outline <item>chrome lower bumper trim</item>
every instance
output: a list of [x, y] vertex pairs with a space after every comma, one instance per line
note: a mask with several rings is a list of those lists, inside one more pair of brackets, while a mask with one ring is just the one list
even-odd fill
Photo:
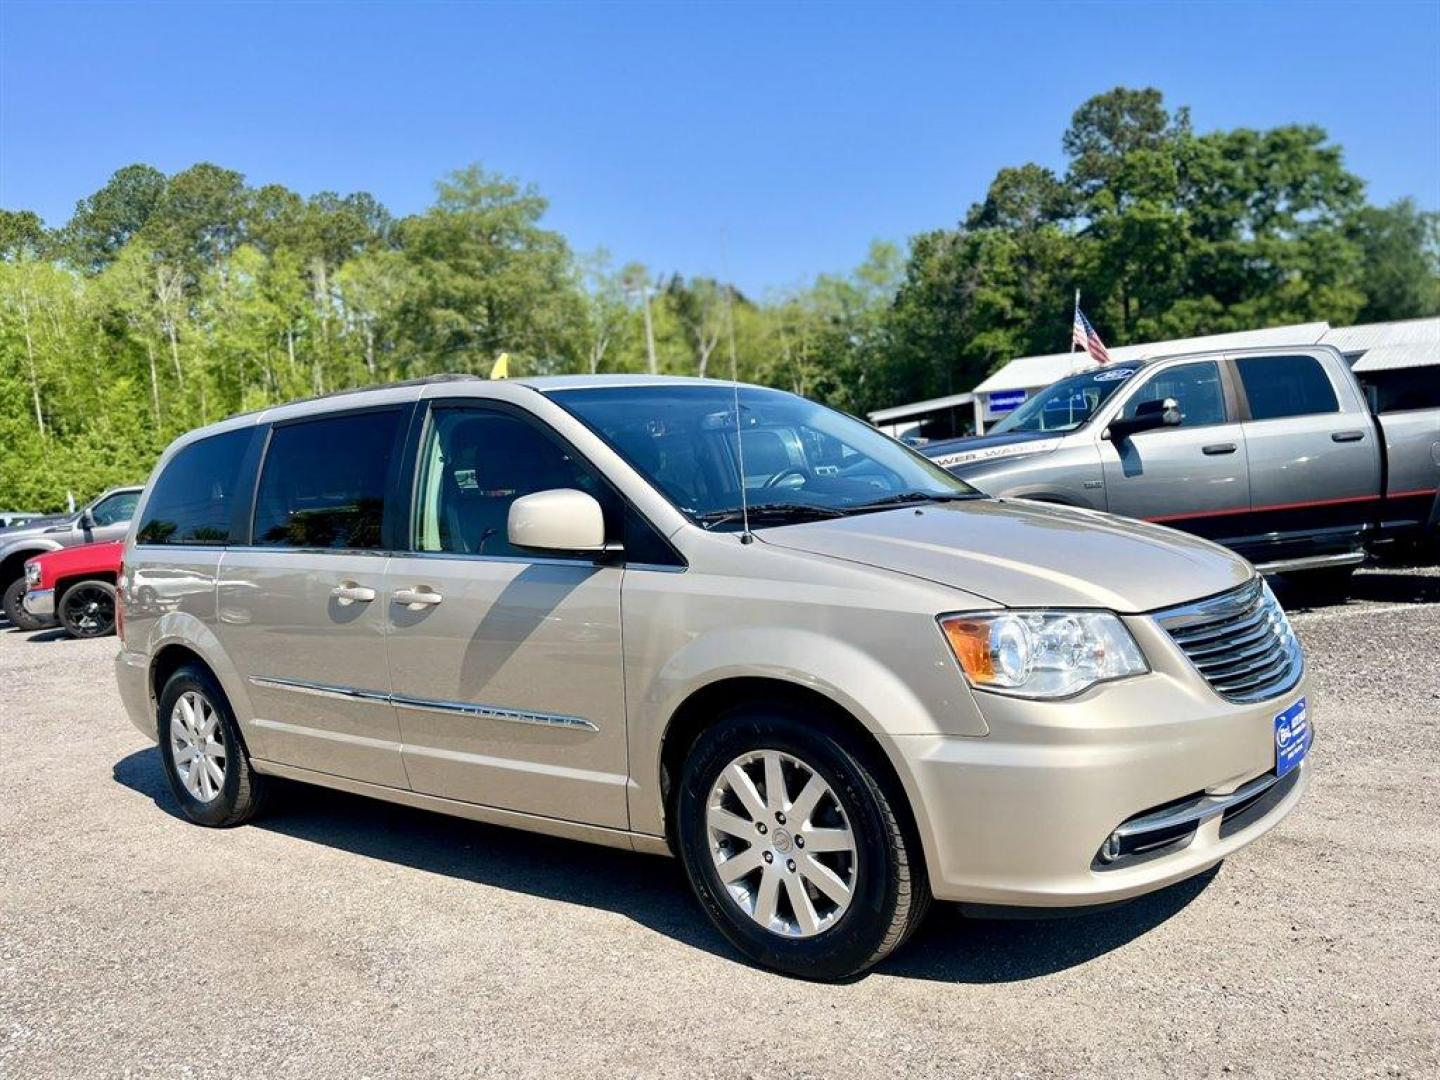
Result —
[[1149, 834], [1201, 823], [1235, 806], [1257, 797], [1277, 782], [1277, 777], [1272, 773], [1249, 781], [1232, 793], [1224, 795], [1203, 794], [1181, 804], [1129, 820], [1116, 829], [1114, 835], [1123, 840], [1133, 840]]
[[54, 592], [51, 588], [41, 590], [29, 590], [24, 594], [23, 607], [29, 614], [39, 617], [51, 617], [55, 614]]

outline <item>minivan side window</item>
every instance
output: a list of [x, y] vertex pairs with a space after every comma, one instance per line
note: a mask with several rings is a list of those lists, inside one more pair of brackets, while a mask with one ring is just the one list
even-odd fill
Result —
[[556, 488], [578, 489], [594, 496], [606, 511], [608, 531], [615, 532], [618, 509], [615, 498], [589, 469], [529, 420], [507, 412], [469, 407], [438, 407], [432, 410], [430, 428], [421, 449], [418, 512], [414, 540], [415, 550], [470, 555], [533, 557], [533, 553], [512, 547], [508, 541], [508, 517], [510, 505], [521, 496]]
[[255, 545], [313, 549], [380, 550], [387, 480], [401, 422], [408, 413], [394, 408], [324, 417], [277, 425], [272, 432], [261, 472], [253, 524], [253, 541]]
[[1335, 413], [1339, 411], [1339, 404], [1333, 387], [1320, 362], [1311, 355], [1241, 357], [1235, 361], [1248, 400], [1251, 418], [1257, 421], [1304, 415]]
[[1171, 398], [1177, 402], [1183, 417], [1182, 427], [1194, 427], [1226, 423], [1227, 418], [1226, 407], [1218, 366], [1215, 361], [1203, 361], [1178, 365], [1158, 372], [1147, 380], [1125, 405], [1122, 416], [1126, 419], [1133, 419], [1140, 403]]
[[199, 440], [181, 449], [166, 466], [155, 483], [146, 504], [144, 518], [137, 534], [137, 543], [144, 545], [224, 545], [230, 541], [230, 527], [241, 464], [253, 434], [253, 429], [244, 428]]
[[102, 526], [116, 524], [127, 521], [133, 516], [140, 493], [132, 491], [114, 494], [95, 504], [90, 511], [95, 524]]

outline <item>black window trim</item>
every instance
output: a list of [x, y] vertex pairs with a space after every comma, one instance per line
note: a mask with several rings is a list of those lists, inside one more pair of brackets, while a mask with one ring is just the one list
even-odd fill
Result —
[[[418, 403], [404, 455], [402, 478], [408, 475], [409, 495], [407, 500], [402, 490], [399, 501], [406, 504], [407, 512], [401, 523], [403, 533], [393, 554], [399, 557], [439, 558], [501, 562], [576, 564], [619, 564], [631, 569], [683, 571], [688, 569], [688, 562], [663, 532], [592, 462], [568, 439], [540, 416], [518, 404], [500, 399], [473, 395], [427, 398]], [[612, 495], [619, 507], [622, 533], [626, 517], [632, 514], [649, 530], [674, 560], [670, 563], [637, 562], [630, 560], [623, 550], [617, 556], [607, 553], [589, 557], [488, 555], [452, 552], [430, 552], [419, 550], [414, 543], [419, 521], [421, 492], [419, 488], [420, 452], [430, 434], [436, 408], [461, 408], [505, 414], [529, 423], [571, 457]]]
[[[244, 528], [239, 532], [245, 543], [228, 545], [231, 549], [282, 554], [331, 555], [390, 557], [404, 552], [396, 547], [393, 520], [399, 512], [397, 504], [404, 495], [400, 485], [401, 469], [411, 437], [417, 405], [416, 401], [400, 401], [315, 412], [276, 420], [257, 426], [264, 436], [250, 447], [256, 457]], [[385, 504], [381, 524], [381, 546], [373, 548], [296, 547], [255, 543], [254, 525], [260, 487], [276, 429], [302, 424], [381, 412], [405, 412], [398, 424], [389, 464], [383, 486]]]

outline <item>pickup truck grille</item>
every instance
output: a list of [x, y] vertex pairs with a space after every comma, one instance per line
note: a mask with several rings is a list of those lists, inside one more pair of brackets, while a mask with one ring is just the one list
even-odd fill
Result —
[[1304, 665], [1301, 650], [1283, 610], [1261, 577], [1216, 597], [1156, 613], [1155, 618], [1216, 692], [1229, 701], [1244, 703], [1261, 701], [1283, 694], [1298, 682]]

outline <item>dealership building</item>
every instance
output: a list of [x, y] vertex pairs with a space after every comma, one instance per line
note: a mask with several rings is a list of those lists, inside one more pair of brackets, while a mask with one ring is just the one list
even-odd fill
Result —
[[[1428, 407], [1440, 404], [1440, 359], [1440, 317], [1335, 328], [1324, 321], [1221, 334], [1110, 347], [1111, 363], [1135, 362], [1159, 356], [1215, 350], [1318, 344], [1332, 345], [1340, 350], [1364, 383], [1376, 409], [1392, 407], [1395, 402], [1422, 399], [1427, 405], [1413, 404], [1407, 407]], [[911, 439], [943, 438], [969, 431], [982, 433], [1034, 394], [1062, 377], [1098, 366], [1087, 353], [1079, 351], [1017, 358], [1000, 367], [969, 392], [879, 410], [869, 414], [870, 422], [893, 436]]]

